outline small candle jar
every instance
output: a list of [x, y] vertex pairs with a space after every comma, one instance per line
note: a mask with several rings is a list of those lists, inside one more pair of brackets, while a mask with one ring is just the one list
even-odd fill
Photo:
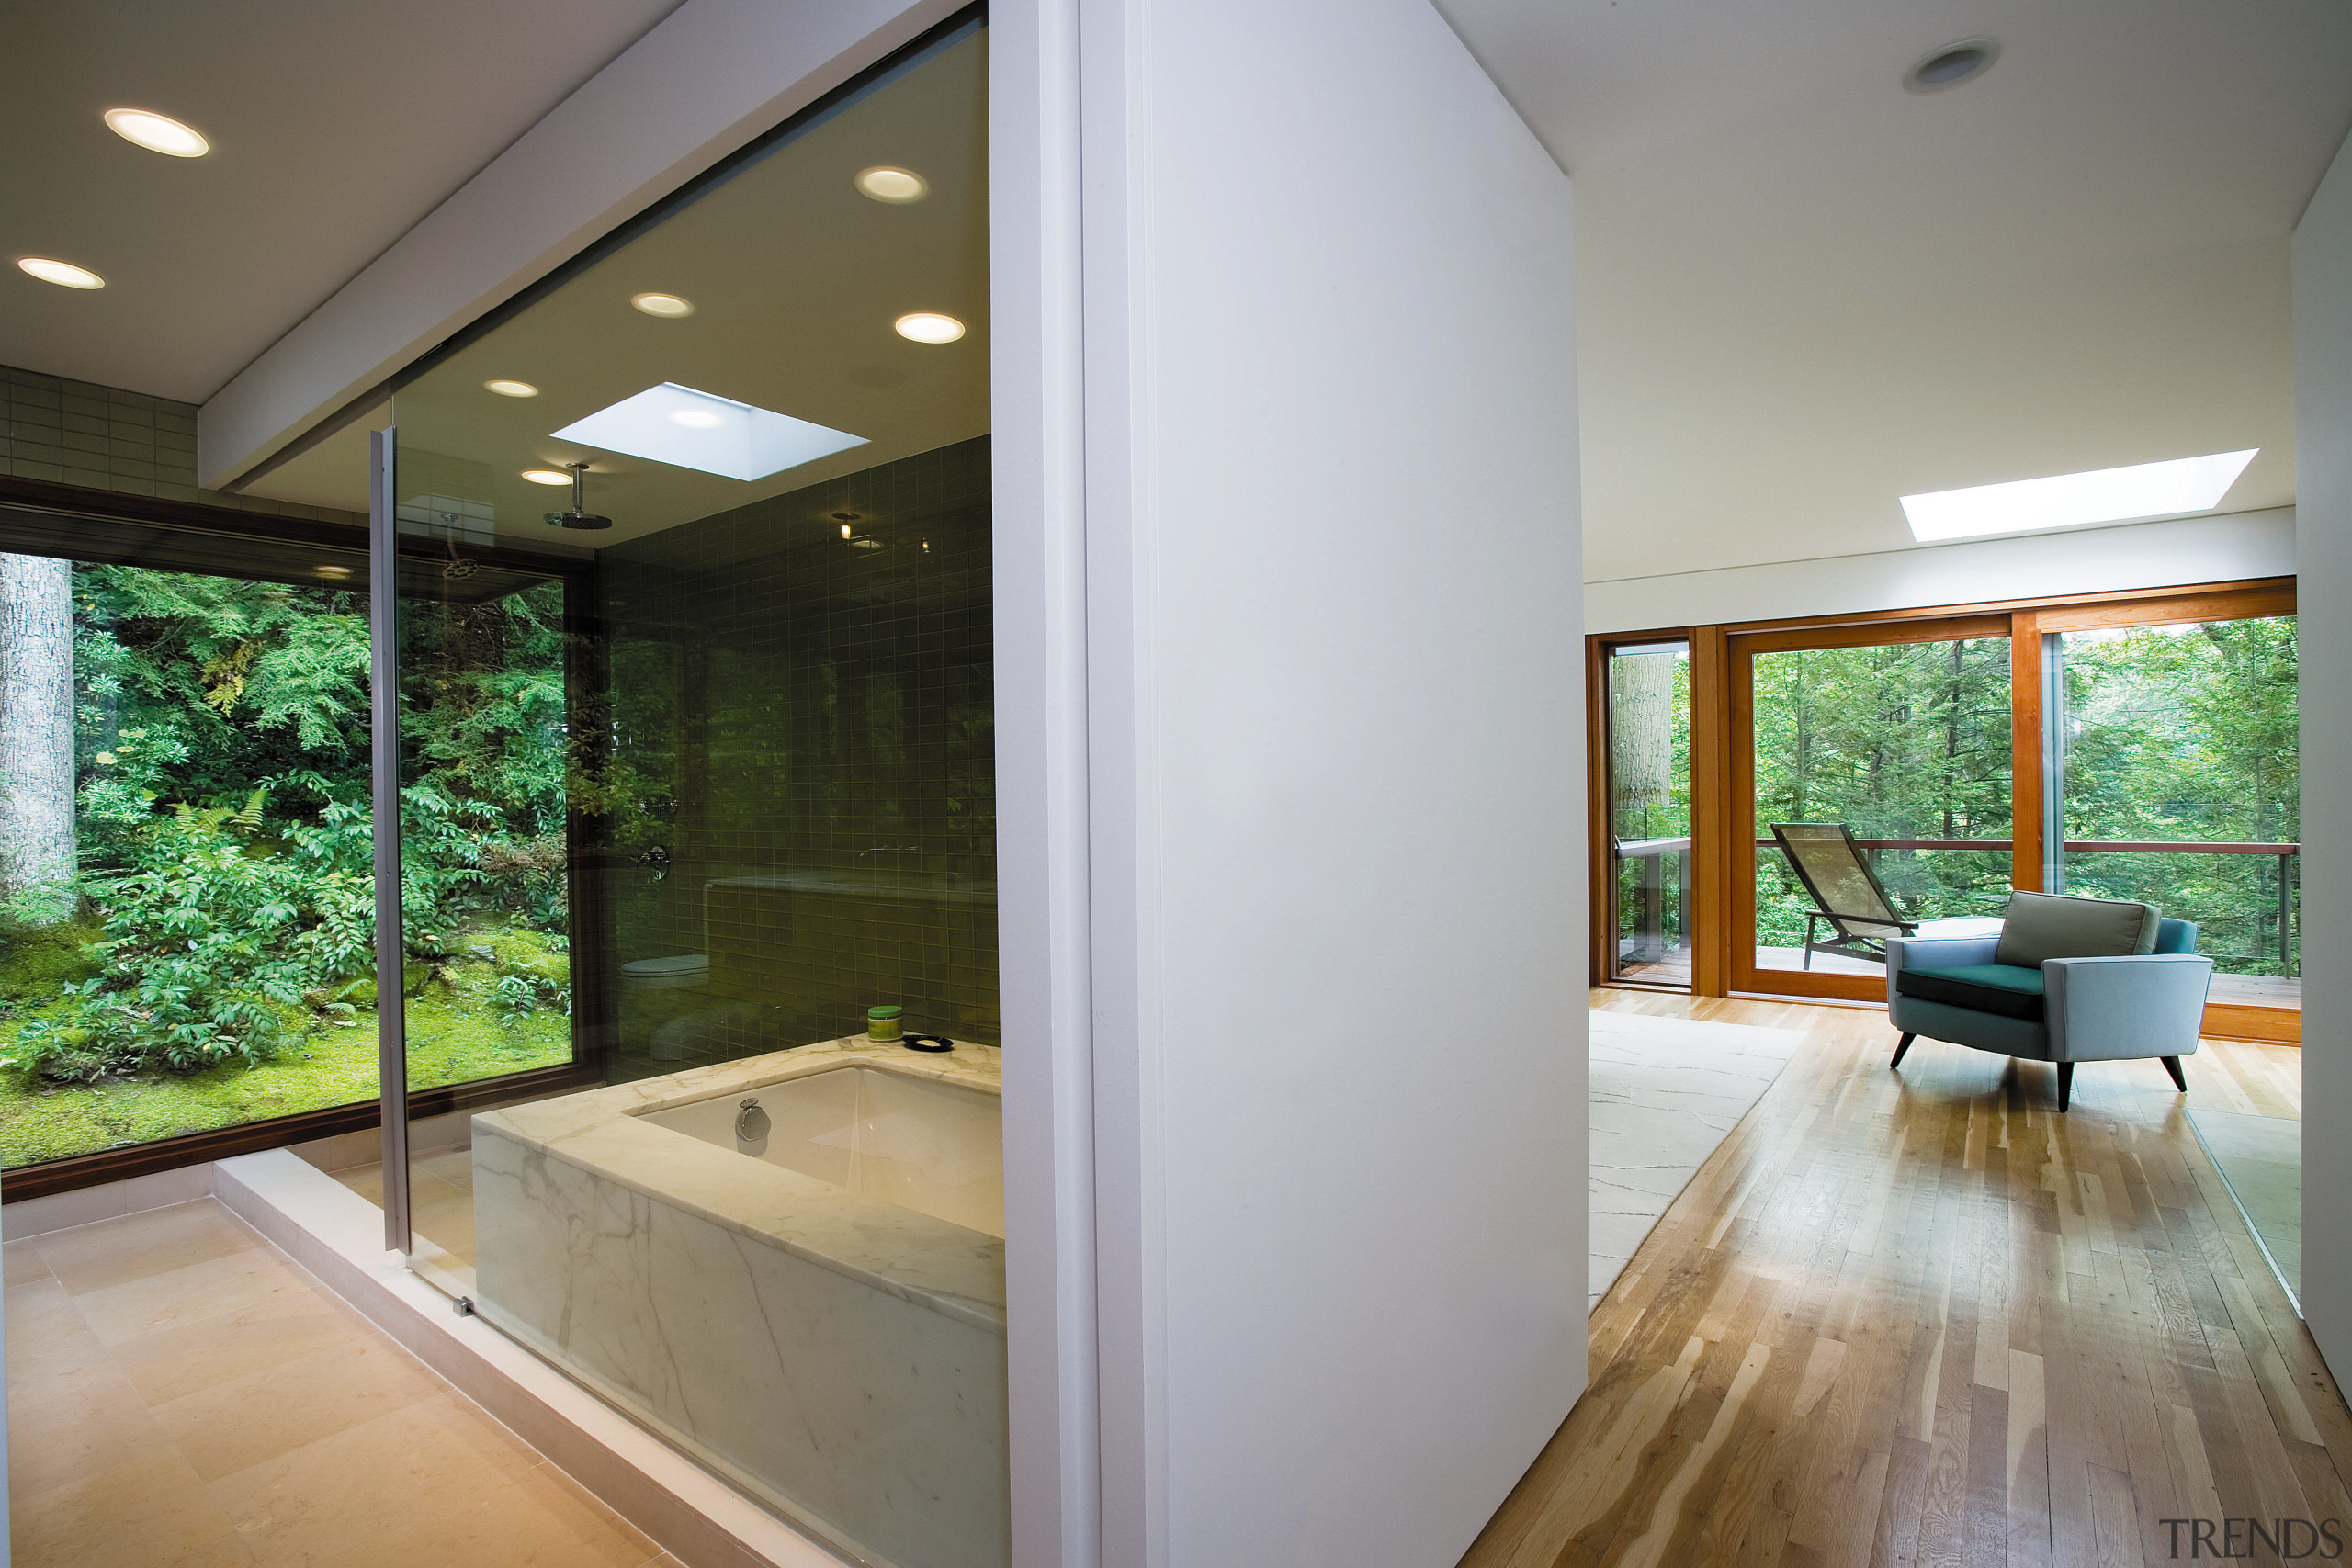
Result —
[[897, 1005], [871, 1006], [867, 1010], [867, 1039], [878, 1043], [896, 1043], [903, 1038], [902, 1007]]

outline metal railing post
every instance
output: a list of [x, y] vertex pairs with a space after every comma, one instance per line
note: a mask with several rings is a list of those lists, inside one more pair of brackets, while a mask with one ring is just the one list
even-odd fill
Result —
[[2282, 977], [2293, 977], [2292, 911], [2290, 886], [2291, 856], [2286, 852], [2278, 855], [2278, 903], [2279, 944]]

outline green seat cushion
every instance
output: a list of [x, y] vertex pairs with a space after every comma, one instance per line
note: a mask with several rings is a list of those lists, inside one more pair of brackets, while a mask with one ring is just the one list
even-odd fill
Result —
[[1897, 994], [2007, 1017], [2037, 1021], [2044, 1019], [2044, 977], [2041, 969], [1999, 964], [1902, 969], [1896, 976]]

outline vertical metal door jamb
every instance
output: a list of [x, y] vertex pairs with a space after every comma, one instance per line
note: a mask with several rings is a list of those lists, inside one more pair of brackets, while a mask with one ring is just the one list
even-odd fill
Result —
[[369, 586], [371, 734], [370, 758], [375, 888], [376, 1003], [379, 1035], [382, 1196], [387, 1249], [407, 1254], [411, 1246], [401, 860], [397, 642], [398, 583], [394, 476], [396, 432], [387, 429], [371, 433]]

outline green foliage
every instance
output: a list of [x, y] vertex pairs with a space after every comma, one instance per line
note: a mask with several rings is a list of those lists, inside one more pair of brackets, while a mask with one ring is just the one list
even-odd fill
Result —
[[[2063, 761], [2065, 837], [2074, 840], [2296, 842], [2300, 837], [2297, 622], [2293, 617], [2274, 617], [2067, 636], [2063, 639], [2066, 717]], [[2279, 858], [2264, 855], [2069, 852], [2065, 862], [2066, 891], [2142, 900], [2200, 925], [2199, 947], [2228, 973], [2280, 976]], [[2290, 953], [2299, 894], [2287, 862]]]
[[[1754, 660], [1756, 821], [1759, 838], [1776, 822], [1844, 821], [1860, 838], [1949, 840], [2006, 839], [2010, 831], [2010, 672], [2007, 639], [1986, 638], [1761, 653]], [[1996, 914], [2011, 884], [2008, 851], [1890, 850], [1875, 852], [1879, 877], [1898, 908], [1914, 918]], [[1801, 945], [1809, 898], [1781, 854], [1760, 849], [1758, 859], [1758, 942], [1764, 945]]]
[[[2076, 841], [2293, 842], [2298, 835], [2297, 631], [2290, 616], [2068, 635], [2064, 639], [2063, 837]], [[1754, 661], [1756, 816], [1759, 836], [1774, 822], [1844, 821], [1862, 839], [2006, 839], [2010, 835], [2010, 679], [2004, 638], [1758, 654]], [[2064, 855], [2064, 892], [2144, 900], [2202, 927], [2199, 945], [2226, 973], [2279, 975], [2279, 859], [2260, 855], [2076, 851]], [[1879, 874], [1900, 910], [1916, 919], [1996, 913], [2011, 883], [2008, 851], [1877, 851]], [[1758, 942], [1791, 947], [1802, 942], [1808, 898], [1780, 854], [1758, 851]]]
[[64, 988], [69, 1006], [26, 1024], [6, 1066], [30, 1066], [51, 1077], [88, 1079], [108, 1071], [196, 1070], [232, 1059], [256, 1063], [274, 1054], [312, 988], [341, 984], [368, 962], [372, 896], [370, 878], [352, 866], [351, 812], [331, 802], [321, 825], [289, 824], [276, 840], [258, 840], [262, 790], [238, 810], [178, 807], [139, 828], [130, 840], [130, 867], [86, 882], [92, 901], [105, 910], [105, 939], [91, 947], [101, 972]]
[[[7, 967], [24, 1005], [3, 1067], [68, 1081], [260, 1065], [373, 1005], [373, 841], [368, 787], [368, 635], [363, 598], [347, 591], [107, 566], [75, 570], [81, 897], [98, 923], [10, 942]], [[401, 805], [405, 971], [424, 983], [473, 923], [524, 921], [560, 931], [565, 916], [564, 794], [567, 770], [560, 585], [549, 583], [480, 605], [418, 604], [405, 616]], [[563, 969], [538, 964], [516, 971], [532, 1010], [567, 1010]]]
[[[255, 1066], [239, 1059], [199, 1071], [62, 1084], [20, 1069], [0, 1068], [0, 1164], [11, 1168], [101, 1149], [374, 1099], [377, 1092], [377, 1043], [372, 1022], [364, 1010], [348, 1028], [328, 1023]], [[410, 1007], [410, 1082], [422, 1089], [567, 1062], [571, 1053], [569, 1023], [552, 1009], [518, 1021], [507, 1019], [471, 994], [432, 984]], [[0, 1019], [0, 1056], [14, 1056], [13, 1040], [25, 1022]], [[0, 959], [0, 989], [13, 965], [13, 953]]]

